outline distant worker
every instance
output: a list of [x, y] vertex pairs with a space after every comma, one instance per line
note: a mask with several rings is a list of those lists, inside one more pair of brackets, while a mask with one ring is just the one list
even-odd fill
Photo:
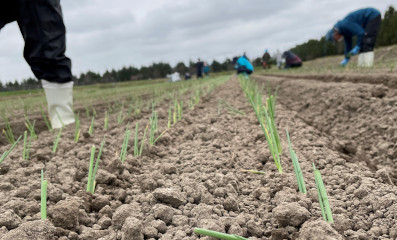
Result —
[[279, 50], [277, 50], [276, 55], [276, 61], [278, 69], [281, 69], [283, 61], [282, 55]]
[[191, 76], [189, 72], [186, 72], [184, 76], [184, 77], [186, 81], [191, 79]]
[[166, 78], [167, 77], [169, 79], [168, 82], [176, 82], [181, 80], [180, 74], [177, 72], [175, 72], [171, 74], [167, 74]]
[[282, 56], [285, 60], [285, 64], [284, 69], [294, 68], [301, 67], [302, 65], [302, 60], [296, 55], [293, 52], [289, 51], [285, 51]]
[[[329, 41], [340, 41], [344, 38], [345, 46], [345, 51], [344, 49], [345, 56], [344, 60], [339, 64], [342, 66], [346, 66], [352, 56], [359, 54], [358, 61], [359, 66], [373, 66], [374, 53], [373, 51], [376, 41], [377, 35], [379, 31], [381, 22], [381, 14], [377, 9], [371, 8], [365, 8], [350, 13], [342, 20], [337, 22], [333, 28], [326, 33], [326, 39]], [[352, 47], [352, 36], [357, 36], [356, 47]]]
[[66, 125], [74, 123], [75, 119], [73, 109], [73, 80], [71, 70], [71, 60], [65, 56], [66, 43], [65, 38], [66, 31], [62, 16], [60, 1], [48, 0], [33, 1], [13, 0], [7, 0], [1, 2], [0, 13], [0, 29], [10, 22], [17, 21], [19, 27], [25, 42], [24, 53], [24, 57], [34, 74], [42, 83], [47, 100], [49, 117], [51, 122], [52, 128], [60, 128]]
[[203, 72], [206, 78], [209, 77], [210, 67], [207, 63], [208, 62], [204, 62], [203, 67]]
[[262, 57], [262, 66], [264, 69], [269, 68], [271, 67], [270, 62], [271, 58], [270, 54], [269, 54], [267, 49], [266, 49]]
[[237, 70], [237, 74], [243, 73], [246, 74], [250, 75], [254, 70], [253, 66], [249, 60], [244, 53], [244, 55], [238, 58], [234, 58], [235, 64], [236, 64], [234, 68]]
[[195, 66], [196, 68], [196, 73], [197, 79], [202, 78], [202, 71], [204, 63], [199, 59], [201, 58], [198, 58], [198, 60]]

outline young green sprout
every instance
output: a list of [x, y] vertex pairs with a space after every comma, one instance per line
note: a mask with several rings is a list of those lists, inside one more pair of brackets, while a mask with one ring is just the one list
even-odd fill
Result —
[[173, 124], [176, 124], [177, 122], [177, 118], [178, 114], [177, 116], [178, 112], [177, 114], [178, 104], [179, 104], [177, 100], [175, 100], [174, 103], [173, 119]]
[[86, 114], [87, 118], [90, 118], [90, 112], [88, 106], [87, 105], [85, 106]]
[[15, 139], [11, 128], [10, 122], [9, 122], [7, 117], [6, 117], [4, 113], [3, 118], [5, 122], [5, 125], [6, 129], [3, 129], [3, 133], [5, 136], [7, 140], [10, 144], [14, 144], [15, 143]]
[[298, 188], [300, 192], [305, 193], [307, 192], [306, 189], [303, 176], [298, 159], [296, 154], [292, 147], [288, 130], [286, 130], [287, 137], [289, 146], [289, 149], [293, 165], [296, 177], [297, 178]]
[[62, 128], [65, 126], [62, 119], [59, 114], [57, 110], [56, 111], [57, 116], [61, 123], [62, 124]]
[[128, 148], [129, 139], [131, 134], [131, 130], [127, 129], [126, 130], [123, 142], [122, 147], [120, 154], [120, 158], [122, 163], [124, 163]]
[[92, 135], [94, 130], [95, 116], [93, 115], [92, 117], [91, 124], [88, 131], [89, 134]]
[[147, 125], [144, 131], [144, 134], [141, 142], [140, 149], [138, 155], [138, 156], [142, 156], [143, 148], [146, 138], [146, 133], [148, 129], [149, 125]]
[[99, 161], [102, 153], [105, 142], [105, 136], [104, 136], [98, 155], [96, 159], [95, 165], [94, 167], [95, 151], [95, 146], [92, 146], [90, 160], [89, 166], [89, 170], [87, 186], [87, 192], [94, 194], [95, 188], [95, 179], [97, 171], [99, 165]]
[[168, 119], [167, 128], [170, 128], [171, 127], [172, 119], [172, 105], [170, 105], [168, 113]]
[[28, 136], [27, 131], [24, 131], [24, 136], [23, 153], [22, 158], [23, 160], [27, 160], [29, 159], [30, 149], [31, 142], [32, 136], [29, 137], [29, 141], [28, 138]]
[[77, 143], [79, 140], [80, 132], [81, 132], [80, 128], [80, 124], [79, 113], [78, 113], [76, 114], [75, 115], [75, 136], [74, 141]]
[[47, 217], [46, 205], [47, 199], [47, 187], [48, 181], [46, 180], [44, 180], [44, 174], [42, 169], [41, 171], [41, 219], [46, 219]]
[[180, 104], [178, 101], [178, 117], [177, 117], [179, 122], [181, 119], [182, 121], [183, 109], [183, 101], [181, 100]]
[[30, 132], [30, 136], [34, 139], [37, 139], [37, 136], [34, 129], [35, 123], [35, 121], [33, 121], [33, 124], [30, 122], [26, 115], [25, 116], [25, 125], [29, 131]]
[[53, 130], [50, 123], [49, 122], [49, 121], [44, 112], [42, 106], [40, 106], [41, 114], [47, 127], [50, 132], [54, 131]]
[[92, 110], [93, 116], [97, 117], [97, 115], [96, 111], [94, 107], [92, 107]]
[[230, 240], [249, 240], [249, 239], [241, 237], [236, 235], [232, 235], [223, 233], [210, 230], [199, 228], [194, 228], [194, 232], [197, 234], [199, 234], [204, 235], [221, 239]]
[[106, 111], [105, 114], [104, 124], [104, 128], [102, 129], [107, 130], [108, 126], [108, 111]]
[[324, 188], [324, 183], [323, 183], [320, 171], [315, 168], [315, 164], [313, 162], [313, 168], [314, 170], [316, 187], [318, 195], [320, 207], [321, 209], [322, 215], [325, 221], [332, 223], [333, 223], [333, 219], [331, 209], [329, 203], [328, 198], [325, 187]]
[[18, 143], [20, 140], [22, 136], [20, 136], [14, 143], [10, 148], [10, 149], [4, 152], [0, 158], [0, 165], [5, 159], [12, 151]]
[[138, 129], [139, 125], [137, 121], [135, 130], [134, 143], [134, 154], [135, 158], [137, 156], [139, 156], [138, 141], [138, 133], [139, 127]]
[[139, 127], [138, 122], [136, 124], [134, 140], [134, 156], [137, 157], [141, 156], [142, 154], [144, 144], [146, 137], [146, 133], [148, 129], [149, 125], [147, 125], [144, 131], [144, 134], [139, 147], [139, 141], [138, 134], [139, 136], [138, 125]]
[[262, 96], [258, 90], [257, 85], [248, 79], [240, 79], [243, 89], [253, 108], [263, 131], [270, 151], [275, 162], [275, 164], [279, 172], [282, 173], [281, 160], [280, 161], [281, 150], [281, 146], [274, 120], [274, 107], [275, 101], [270, 100], [270, 104], [272, 107], [265, 108], [262, 104]]
[[118, 125], [122, 124], [125, 118], [123, 115], [123, 109], [121, 109], [117, 117], [117, 121]]
[[63, 128], [60, 128], [58, 133], [54, 141], [53, 148], [53, 153], [56, 153], [57, 148], [62, 132]]
[[149, 141], [150, 145], [154, 145], [155, 135], [158, 129], [157, 126], [158, 120], [157, 116], [157, 112], [153, 110], [152, 115], [149, 119], [150, 125]]

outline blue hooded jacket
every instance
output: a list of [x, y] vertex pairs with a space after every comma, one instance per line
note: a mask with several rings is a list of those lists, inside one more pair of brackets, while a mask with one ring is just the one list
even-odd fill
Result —
[[238, 68], [238, 66], [245, 66], [246, 68], [247, 69], [251, 71], [255, 71], [254, 70], [253, 66], [247, 58], [243, 56], [242, 56], [237, 60], [235, 68]]
[[361, 9], [350, 13], [342, 20], [337, 22], [334, 27], [339, 33], [343, 35], [345, 43], [345, 54], [346, 58], [352, 47], [352, 37], [357, 35], [357, 46], [361, 47], [363, 37], [365, 33], [365, 28], [368, 22], [373, 19], [379, 16], [380, 12], [376, 9], [372, 8]]

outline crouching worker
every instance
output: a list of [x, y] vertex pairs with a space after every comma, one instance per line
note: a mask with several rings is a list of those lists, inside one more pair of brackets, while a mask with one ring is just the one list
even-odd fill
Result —
[[294, 68], [301, 67], [302, 65], [302, 60], [296, 55], [293, 52], [289, 51], [285, 51], [282, 56], [285, 60], [285, 64], [284, 69]]
[[[340, 64], [342, 66], [346, 66], [352, 56], [359, 54], [358, 59], [358, 66], [373, 66], [374, 53], [373, 51], [376, 41], [377, 35], [379, 31], [381, 22], [381, 14], [377, 9], [371, 8], [365, 8], [353, 12], [349, 14], [342, 20], [337, 22], [333, 28], [326, 33], [326, 39], [329, 41], [340, 41], [344, 38], [345, 46], [345, 57]], [[354, 48], [352, 46], [352, 37], [357, 35], [357, 42]]]
[[244, 55], [238, 58], [234, 58], [235, 65], [236, 64], [234, 68], [237, 70], [237, 74], [241, 74], [241, 73], [245, 74], [250, 75], [254, 70], [253, 66], [249, 60], [249, 59]]
[[75, 121], [73, 109], [73, 82], [71, 70], [71, 62], [69, 58], [65, 56], [66, 43], [65, 36], [65, 28], [62, 16], [60, 1], [54, 0], [26, 1], [27, 0], [5, 0], [0, 3], [0, 29], [10, 22], [17, 21], [19, 27], [25, 42], [24, 53], [24, 58], [30, 66], [34, 74], [42, 83], [47, 100], [49, 117], [53, 128], [60, 128], [64, 125], [72, 124]]

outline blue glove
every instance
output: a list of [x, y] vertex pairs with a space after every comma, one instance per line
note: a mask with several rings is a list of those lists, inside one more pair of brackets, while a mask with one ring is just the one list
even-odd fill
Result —
[[349, 61], [349, 58], [346, 58], [340, 62], [340, 65], [343, 67], [345, 67]]
[[358, 54], [360, 51], [360, 47], [359, 46], [355, 46], [349, 53], [349, 56], [353, 56]]

